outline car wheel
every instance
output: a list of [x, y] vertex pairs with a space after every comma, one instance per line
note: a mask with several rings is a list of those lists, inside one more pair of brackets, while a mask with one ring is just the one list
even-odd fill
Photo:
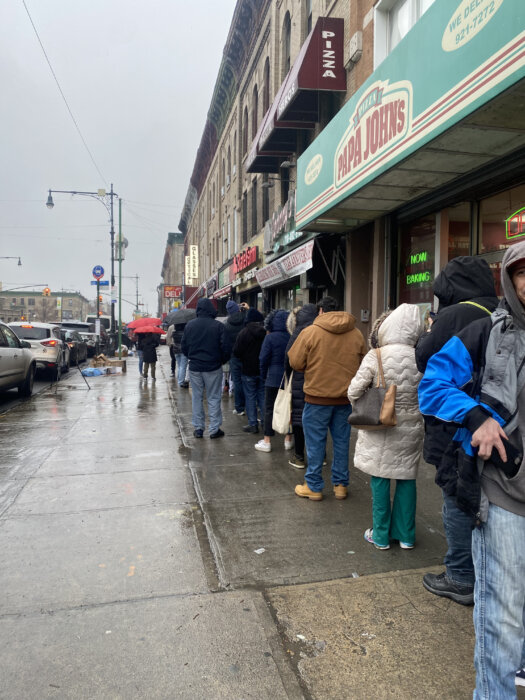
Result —
[[30, 397], [32, 394], [34, 382], [35, 370], [35, 365], [30, 365], [26, 376], [23, 383], [18, 387], [18, 391], [21, 396]]

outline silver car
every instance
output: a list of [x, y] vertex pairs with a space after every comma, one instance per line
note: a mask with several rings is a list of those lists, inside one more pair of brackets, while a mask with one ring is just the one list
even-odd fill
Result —
[[36, 370], [36, 364], [28, 342], [19, 339], [15, 333], [7, 325], [0, 321], [0, 390], [6, 390], [11, 389], [16, 387], [21, 395], [28, 396], [32, 395], [34, 378]]
[[59, 326], [55, 324], [37, 322], [33, 323], [25, 322], [13, 322], [8, 325], [19, 338], [29, 342], [37, 368], [49, 371], [55, 381], [59, 381], [62, 371], [69, 371], [69, 348], [60, 336]]

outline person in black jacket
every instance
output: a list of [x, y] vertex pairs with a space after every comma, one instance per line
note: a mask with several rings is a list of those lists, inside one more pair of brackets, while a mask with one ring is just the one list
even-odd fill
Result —
[[[439, 575], [428, 573], [423, 577], [423, 584], [427, 590], [437, 595], [449, 598], [460, 604], [472, 605], [475, 576], [471, 550], [471, 520], [456, 506], [456, 473], [451, 460], [442, 458], [458, 428], [456, 424], [444, 423], [430, 416], [425, 416], [424, 460], [437, 467], [436, 482], [443, 492], [443, 504], [442, 515], [448, 549], [444, 559], [445, 571]], [[424, 374], [429, 359], [452, 337], [472, 322], [489, 316], [498, 304], [492, 272], [486, 261], [480, 258], [469, 256], [460, 256], [449, 261], [434, 281], [433, 290], [439, 301], [438, 311], [429, 332], [421, 337], [416, 347], [416, 359], [418, 370]]]
[[264, 317], [257, 309], [249, 309], [246, 314], [245, 326], [237, 336], [233, 350], [233, 355], [241, 364], [241, 378], [244, 391], [246, 412], [249, 423], [243, 427], [244, 432], [259, 433], [257, 408], [261, 417], [264, 413], [264, 383], [260, 375], [259, 355], [266, 333], [263, 326]]
[[144, 378], [148, 379], [148, 371], [151, 367], [151, 377], [154, 382], [156, 380], [155, 373], [157, 359], [156, 348], [159, 344], [158, 334], [152, 333], [139, 334], [145, 336], [142, 342], [142, 346], [144, 366]]
[[[302, 420], [302, 416], [304, 405], [304, 372], [294, 371], [292, 378], [292, 405], [291, 418], [295, 449], [295, 454], [289, 461], [289, 465], [299, 468], [305, 468], [305, 441]], [[285, 361], [285, 370], [288, 377], [292, 371], [288, 358], [288, 351], [292, 346], [302, 329], [312, 324], [318, 314], [318, 310], [315, 304], [309, 303], [295, 309], [287, 318], [287, 328], [291, 336], [286, 348]]]
[[[224, 325], [229, 344], [233, 349], [236, 339], [244, 326], [245, 317], [245, 313], [234, 300], [229, 300], [226, 305], [226, 309], [228, 317]], [[233, 384], [234, 397], [235, 405], [233, 413], [237, 415], [244, 415], [245, 411], [245, 398], [241, 375], [241, 364], [239, 359], [232, 354], [230, 358], [230, 373]]]
[[231, 351], [226, 338], [223, 324], [216, 320], [217, 312], [211, 300], [202, 297], [197, 303], [196, 312], [197, 317], [187, 323], [182, 339], [181, 346], [182, 352], [189, 358], [189, 373], [192, 392], [192, 421], [194, 428], [194, 437], [203, 438], [205, 424], [204, 399], [204, 391], [206, 391], [209, 419], [209, 435], [211, 439], [222, 437], [225, 433], [221, 430], [222, 418], [222, 411], [221, 406], [223, 373], [222, 365], [228, 361]]

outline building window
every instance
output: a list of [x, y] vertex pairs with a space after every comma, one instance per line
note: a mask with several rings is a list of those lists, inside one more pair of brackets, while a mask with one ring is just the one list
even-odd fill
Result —
[[247, 154], [248, 148], [248, 111], [245, 106], [243, 114], [243, 131], [242, 136], [243, 156]]
[[257, 132], [258, 124], [258, 90], [257, 85], [253, 88], [252, 103], [252, 140], [254, 140], [256, 136]]
[[[262, 187], [262, 210], [263, 226], [269, 219], [269, 188]], [[265, 173], [263, 176], [263, 183], [268, 183], [268, 174]]]
[[237, 132], [234, 133], [233, 154], [232, 174], [232, 178], [236, 173], [237, 153]]
[[282, 74], [281, 78], [283, 81], [290, 69], [291, 63], [291, 22], [290, 13], [287, 12], [284, 19], [282, 35], [282, 49], [283, 53], [282, 58]]
[[257, 182], [255, 179], [252, 184], [252, 197], [251, 226], [252, 230], [251, 232], [251, 236], [255, 236], [258, 230], [257, 213]]
[[309, 35], [312, 29], [312, 0], [305, 0], [305, 37]]
[[232, 251], [231, 230], [231, 220], [230, 216], [228, 216], [227, 221], [227, 259], [230, 259], [232, 256]]
[[248, 240], [248, 201], [247, 192], [244, 192], [243, 196], [242, 205], [242, 244], [244, 245]]
[[470, 202], [462, 202], [441, 212], [441, 236], [448, 230], [448, 260], [461, 256], [470, 255], [471, 206]]
[[480, 214], [479, 218], [480, 226], [480, 253], [488, 253], [505, 249], [515, 242], [525, 240], [525, 231], [522, 222], [524, 211], [520, 212], [525, 206], [525, 185], [521, 185], [483, 200], [480, 203]]
[[11, 303], [12, 306], [16, 306], [16, 298], [12, 298]]
[[73, 299], [68, 299], [68, 306], [71, 307], [73, 306]]
[[35, 299], [33, 297], [29, 297], [31, 298], [28, 298], [28, 306], [35, 306]]
[[233, 253], [236, 253], [238, 250], [238, 211], [236, 208], [234, 211], [233, 238]]
[[379, 0], [374, 9], [374, 69], [378, 66], [391, 52], [436, 0]]
[[226, 185], [228, 186], [230, 185], [231, 173], [231, 150], [230, 146], [228, 146], [227, 155], [227, 168]]
[[20, 302], [19, 302], [21, 306], [24, 306], [25, 304], [25, 298], [20, 298]]
[[263, 114], [266, 114], [269, 108], [270, 104], [270, 63], [267, 57], [264, 65], [263, 84]]
[[430, 215], [401, 226], [399, 240], [399, 249], [400, 253], [399, 268], [400, 272], [399, 279], [398, 302], [416, 304], [422, 307], [422, 317], [431, 309], [433, 301], [433, 287], [435, 263], [436, 215]]

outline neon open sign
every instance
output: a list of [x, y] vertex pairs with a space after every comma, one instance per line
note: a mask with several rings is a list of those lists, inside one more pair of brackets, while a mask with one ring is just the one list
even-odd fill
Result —
[[506, 239], [513, 239], [525, 235], [525, 206], [519, 210], [506, 219], [505, 223], [506, 227]]

